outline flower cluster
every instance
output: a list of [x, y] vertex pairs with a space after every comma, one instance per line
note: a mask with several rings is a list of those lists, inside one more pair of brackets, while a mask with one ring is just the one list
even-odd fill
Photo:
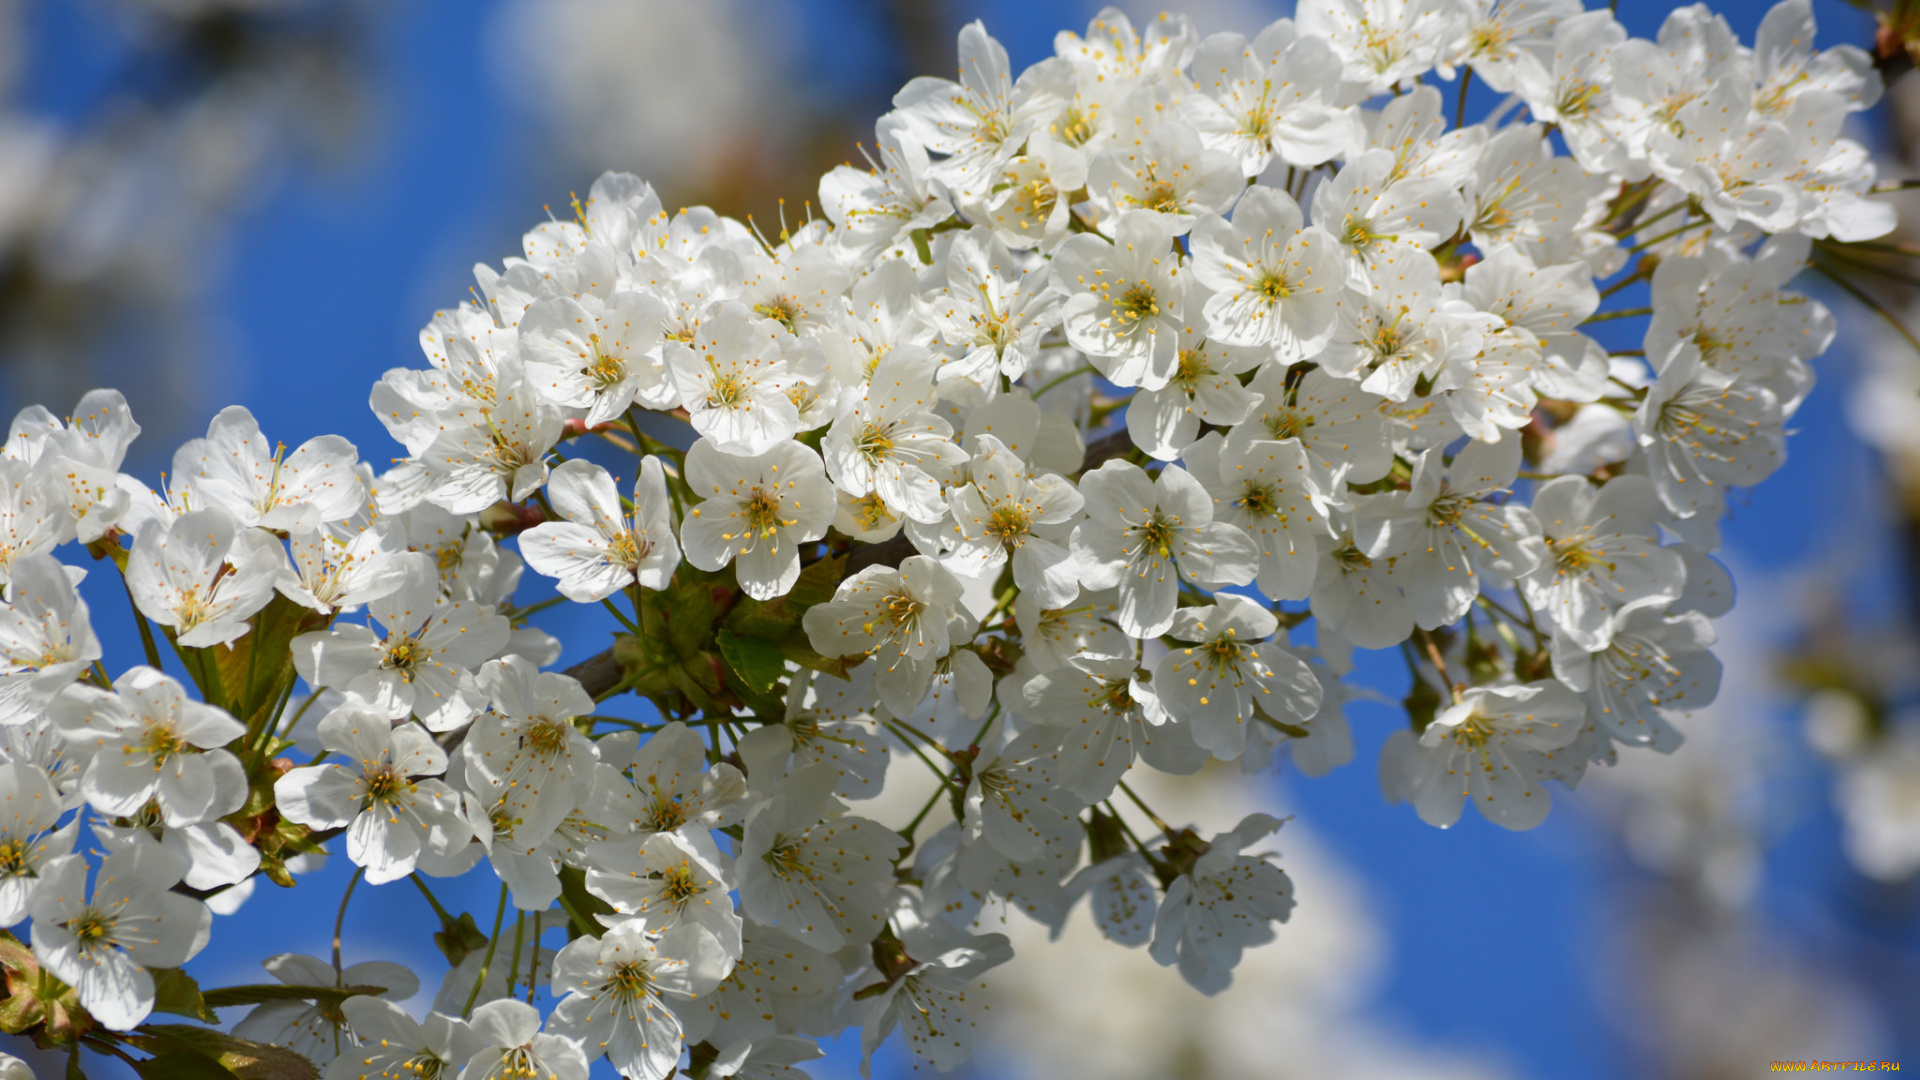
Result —
[[[1680, 713], [1715, 697], [1712, 619], [1732, 606], [1731, 579], [1710, 556], [1729, 491], [1767, 478], [1834, 327], [1824, 306], [1787, 289], [1815, 238], [1854, 243], [1893, 228], [1864, 151], [1838, 133], [1880, 86], [1858, 49], [1814, 53], [1807, 0], [1775, 7], [1749, 49], [1703, 7], [1676, 11], [1651, 43], [1568, 1], [1310, 0], [1251, 39], [1105, 13], [1022, 73], [978, 22], [959, 33], [959, 79], [915, 78], [877, 125], [869, 169], [841, 166], [820, 179], [821, 216], [765, 234], [700, 207], [669, 212], [638, 178], [610, 173], [420, 333], [428, 366], [387, 371], [370, 404], [406, 455], [381, 473], [335, 436], [278, 448], [236, 407], [176, 453], [164, 491], [119, 471], [136, 427], [118, 394], [89, 394], [72, 419], [22, 412], [0, 457], [1, 902], [7, 926], [31, 919], [31, 949], [6, 953], [9, 976], [40, 988], [8, 1027], [191, 1054], [141, 1026], [154, 1007], [260, 1003], [225, 1039], [289, 1047], [339, 1078], [386, 1073], [580, 1077], [602, 1055], [624, 1076], [792, 1077], [819, 1039], [857, 1026], [869, 1055], [897, 1029], [914, 1054], [944, 1071], [972, 1053], [971, 988], [1013, 952], [982, 920], [1007, 906], [1057, 930], [1084, 895], [1101, 930], [1214, 994], [1295, 905], [1263, 813], [1216, 834], [1161, 819], [1126, 781], [1131, 769], [1193, 774], [1210, 760], [1323, 774], [1354, 756], [1344, 708], [1354, 648], [1401, 650], [1414, 685], [1380, 766], [1386, 795], [1446, 828], [1471, 804], [1501, 827], [1532, 828], [1591, 765], [1682, 744]], [[285, 887], [332, 849], [370, 886], [490, 870], [503, 884], [492, 937], [441, 910], [448, 971], [424, 1022], [400, 1008], [419, 980], [399, 966], [274, 957], [268, 969], [297, 992], [198, 991], [179, 969], [263, 876]], [[75, 540], [123, 574], [148, 655], [111, 681], [74, 578], [51, 554]], [[526, 567], [620, 623], [611, 650], [555, 673], [561, 645], [511, 599]], [[548, 1015], [514, 997], [524, 942], [498, 940], [508, 903], [535, 925], [525, 969], [558, 1000]], [[890, 762], [928, 767], [917, 812], [892, 814]], [[1470, 78], [1509, 96], [1491, 118], [1463, 124]], [[1606, 321], [1644, 319], [1639, 348], [1608, 350]], [[640, 719], [601, 713], [631, 695], [649, 703]], [[570, 938], [556, 955], [540, 947], [542, 918]], [[1651, 296], [1645, 308], [1601, 307], [1629, 287]], [[1452, 124], [1436, 78], [1461, 88]]]

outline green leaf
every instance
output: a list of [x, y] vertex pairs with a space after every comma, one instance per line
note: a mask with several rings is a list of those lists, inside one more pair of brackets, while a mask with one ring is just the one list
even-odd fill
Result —
[[478, 929], [471, 912], [462, 912], [457, 919], [451, 922], [443, 922], [443, 929], [432, 934], [434, 942], [452, 966], [456, 966], [469, 954], [485, 947], [487, 939]]
[[561, 888], [561, 906], [569, 913], [568, 938], [575, 939], [585, 933], [598, 938], [603, 931], [603, 925], [597, 921], [597, 916], [611, 914], [615, 911], [607, 902], [587, 890], [585, 883], [585, 872], [579, 868], [563, 865], [558, 872]]
[[202, 999], [207, 1007], [214, 1008], [287, 1000], [339, 1002], [349, 997], [384, 993], [389, 988], [372, 985], [326, 986], [302, 986], [279, 984], [253, 984], [202, 991]]
[[774, 642], [784, 658], [809, 669], [844, 679], [851, 668], [864, 658], [859, 656], [847, 658], [829, 658], [813, 649], [810, 639], [803, 630], [795, 629]]
[[722, 662], [706, 653], [701, 653], [668, 670], [668, 674], [674, 687], [697, 707], [704, 712], [712, 710], [715, 704], [713, 698], [725, 686], [721, 674]]
[[137, 1063], [135, 1067], [139, 1075], [146, 1080], [240, 1080], [236, 1074], [214, 1059], [198, 1053], [179, 1051], [169, 1051]]
[[236, 718], [250, 726], [261, 721], [294, 676], [288, 654], [292, 639], [301, 632], [326, 626], [327, 618], [278, 594], [267, 605], [250, 619], [252, 630], [230, 646], [213, 646], [204, 651], [226, 695], [229, 708]]
[[1416, 734], [1422, 732], [1433, 721], [1443, 702], [1439, 693], [1427, 680], [1416, 675], [1409, 692], [1403, 703], [1408, 715], [1410, 725]]
[[798, 623], [800, 614], [788, 605], [784, 597], [769, 601], [759, 601], [742, 595], [728, 614], [727, 625], [736, 635], [776, 641], [792, 631]]
[[803, 609], [832, 600], [845, 574], [846, 556], [833, 556], [811, 564], [803, 569], [793, 588], [785, 597], [789, 605]]
[[129, 1041], [155, 1055], [153, 1062], [169, 1061], [165, 1071], [149, 1071], [142, 1062], [141, 1075], [148, 1080], [309, 1080], [318, 1080], [321, 1071], [304, 1056], [280, 1047], [255, 1042], [217, 1031], [192, 1026], [147, 1024], [128, 1037]]
[[701, 652], [713, 640], [715, 616], [711, 584], [702, 579], [692, 579], [677, 586], [673, 592], [668, 611], [670, 637], [676, 653], [683, 658], [691, 658]]
[[37, 971], [39, 966], [30, 949], [9, 932], [5, 930], [0, 930], [0, 965], [25, 971]]
[[155, 1010], [188, 1017], [210, 1023], [218, 1023], [218, 1017], [206, 1004], [196, 981], [182, 970], [175, 968], [149, 969], [155, 984]]
[[0, 999], [0, 1032], [16, 1035], [41, 1022], [45, 1013], [44, 1004], [30, 994], [15, 993]]
[[844, 575], [845, 556], [835, 556], [809, 565], [803, 569], [793, 588], [786, 594], [768, 601], [757, 601], [743, 595], [737, 599], [727, 618], [727, 625], [737, 635], [778, 642], [796, 631], [804, 612], [812, 606], [832, 599]]
[[716, 637], [720, 652], [733, 672], [747, 688], [761, 694], [771, 691], [786, 673], [784, 656], [778, 646], [771, 642], [758, 638], [737, 636], [729, 630], [721, 629]]

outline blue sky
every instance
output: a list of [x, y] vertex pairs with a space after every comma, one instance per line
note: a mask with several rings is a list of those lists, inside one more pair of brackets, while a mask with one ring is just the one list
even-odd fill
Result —
[[[362, 146], [337, 168], [278, 176], [240, 216], [213, 285], [213, 304], [227, 326], [191, 430], [227, 403], [248, 406], [270, 437], [292, 445], [325, 431], [347, 435], [376, 463], [397, 452], [366, 407], [367, 388], [388, 367], [421, 365], [414, 337], [433, 309], [464, 296], [472, 263], [509, 255], [544, 203], [563, 204], [568, 189], [534, 190], [522, 160], [532, 142], [485, 62], [488, 2], [408, 0], [373, 19], [370, 113]], [[1594, 991], [1609, 897], [1622, 872], [1578, 814], [1556, 813], [1536, 832], [1510, 835], [1473, 816], [1444, 833], [1381, 801], [1372, 765], [1381, 742], [1403, 720], [1397, 708], [1363, 705], [1354, 709], [1358, 761], [1320, 781], [1286, 780], [1288, 803], [1368, 881], [1394, 952], [1375, 1007], [1382, 1018], [1414, 1036], [1500, 1055], [1520, 1074], [1586, 1080], [1631, 1074]], [[1867, 569], [1862, 610], [1884, 603], [1888, 557], [1872, 507], [1875, 463], [1843, 423], [1847, 359], [1839, 350], [1821, 364], [1822, 383], [1799, 416], [1787, 466], [1764, 487], [1738, 500], [1725, 534], [1733, 562], [1771, 572], [1845, 551]], [[1835, 825], [1817, 789], [1792, 793], [1811, 811], [1781, 838], [1769, 865], [1762, 907], [1811, 950], [1885, 946], [1912, 960], [1913, 930], [1865, 940], [1845, 906], [1847, 872], [1834, 847]], [[905, 74], [874, 19], [877, 0], [806, 3], [796, 65], [814, 92], [877, 113]], [[81, 114], [109, 81], [116, 57], [93, 4], [44, 1], [32, 7], [30, 64], [21, 104], [56, 118]], [[195, 967], [205, 983], [256, 982], [258, 956], [285, 949], [325, 955], [344, 870], [337, 864], [289, 894], [265, 885], [240, 922], [271, 935], [243, 943], [222, 932]], [[441, 962], [425, 939], [431, 914], [410, 887], [362, 890], [347, 921], [347, 959], [397, 958], [436, 975]], [[948, 5], [957, 17], [983, 17], [1020, 65], [1045, 55], [1056, 29], [1085, 27], [1086, 6], [1049, 0]], [[1817, 3], [1822, 43], [1869, 40], [1863, 15], [1837, 2]], [[90, 590], [113, 657], [133, 656], [123, 597]], [[583, 659], [610, 628], [596, 613], [547, 624]], [[1405, 671], [1391, 655], [1363, 658], [1360, 680], [1395, 698], [1404, 691]], [[486, 921], [497, 886], [479, 873], [442, 898]], [[1618, 15], [1637, 36], [1652, 36], [1667, 6], [1623, 0]], [[129, 465], [153, 482], [171, 448], [150, 441]], [[1739, 2], [1724, 12], [1748, 41], [1765, 8]], [[1857, 309], [1843, 308], [1843, 325], [1860, 326]], [[583, 191], [593, 176], [584, 171], [570, 185]], [[1920, 1051], [1911, 1033], [1895, 1050]], [[1808, 1051], [1846, 1057], [1848, 1047]]]

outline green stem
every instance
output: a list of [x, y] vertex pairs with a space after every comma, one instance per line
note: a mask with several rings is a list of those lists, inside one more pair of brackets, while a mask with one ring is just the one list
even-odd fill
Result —
[[579, 911], [563, 892], [558, 898], [560, 905], [567, 915], [571, 924], [583, 936], [599, 938], [604, 932], [604, 928], [590, 918]]
[[528, 973], [527, 1004], [532, 1005], [534, 1001], [539, 962], [541, 924], [541, 912], [535, 911], [533, 917], [533, 928]]
[[601, 602], [606, 609], [615, 617], [628, 632], [637, 636], [643, 635], [641, 629], [632, 621], [612, 602], [611, 598], [605, 598]]
[[1823, 244], [1816, 245], [1822, 256], [1845, 264], [1856, 269], [1879, 276], [1911, 288], [1920, 288], [1920, 278], [1913, 275], [1871, 262], [1846, 253], [1844, 248]]
[[1633, 273], [1600, 291], [1599, 295], [1602, 300], [1609, 298], [1629, 286], [1639, 281], [1648, 279], [1651, 275], [1645, 272], [1645, 263], [1637, 265]]
[[1040, 388], [1032, 393], [1032, 398], [1037, 399], [1065, 382], [1081, 375], [1094, 373], [1096, 369], [1090, 365], [1082, 365], [1050, 380]]
[[1175, 830], [1149, 807], [1144, 802], [1125, 782], [1121, 781], [1118, 785], [1119, 789], [1166, 835], [1170, 838]]
[[943, 779], [942, 783], [937, 786], [926, 802], [908, 823], [902, 833], [908, 841], [908, 845], [896, 862], [901, 862], [910, 857], [916, 847], [915, 832], [933, 808], [949, 790], [952, 784], [951, 779]]
[[1920, 354], [1920, 338], [1894, 313], [1855, 285], [1834, 272], [1831, 268], [1816, 262], [1812, 264], [1813, 268], [1885, 320], [1916, 352]]
[[358, 867], [355, 871], [344, 891], [336, 916], [332, 940], [332, 964], [336, 972], [337, 985], [342, 968], [341, 945], [344, 920], [350, 899], [364, 874], [364, 867]]
[[409, 875], [408, 879], [413, 883], [430, 905], [443, 925], [450, 926], [458, 922], [437, 899], [425, 883], [417, 871]]
[[629, 674], [618, 683], [602, 693], [595, 696], [596, 705], [631, 688], [637, 680], [637, 675]]
[[131, 613], [139, 630], [148, 665], [156, 670], [160, 670], [162, 666], [159, 652], [148, 619], [140, 609], [132, 594], [130, 584], [122, 571], [122, 580], [128, 599]]
[[568, 600], [564, 595], [557, 595], [523, 608], [515, 608], [510, 610], [509, 617], [516, 620], [530, 616], [553, 607]]
[[513, 983], [517, 980], [518, 972], [518, 966], [522, 950], [525, 925], [525, 911], [517, 911], [515, 933], [512, 955], [509, 964], [507, 983], [507, 998], [513, 998]]
[[1641, 308], [1621, 309], [1612, 311], [1598, 312], [1588, 318], [1585, 323], [1592, 323], [1632, 317], [1650, 316], [1653, 312], [1652, 307], [1639, 307]]
[[946, 781], [946, 771], [936, 764], [921, 750], [919, 745], [914, 738], [910, 738], [906, 733], [908, 729], [893, 721], [886, 721], [886, 726], [903, 740], [912, 752], [923, 761], [932, 773], [943, 781]]
[[1635, 221], [1628, 229], [1632, 231], [1644, 231], [1648, 227], [1676, 213], [1688, 209], [1691, 204], [1687, 201], [1683, 200], [1643, 220]]
[[1657, 235], [1630, 248], [1625, 253], [1630, 256], [1637, 254], [1654, 245], [1702, 225], [1712, 225], [1712, 218], [1703, 218], [1683, 224]]
[[503, 882], [501, 888], [492, 930], [479, 972], [461, 1014], [463, 1019], [470, 1017], [475, 1004], [488, 973], [495, 954], [508, 896], [508, 886]]

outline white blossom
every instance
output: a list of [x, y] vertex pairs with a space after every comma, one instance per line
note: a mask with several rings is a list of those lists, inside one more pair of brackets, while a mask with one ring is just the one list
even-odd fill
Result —
[[693, 493], [704, 501], [690, 509], [682, 525], [681, 544], [688, 562], [704, 570], [718, 570], [733, 562], [742, 589], [757, 599], [770, 599], [790, 591], [800, 574], [800, 546], [824, 536], [835, 512], [834, 490], [819, 456], [799, 443], [781, 442], [756, 457], [729, 455], [704, 438], [687, 453], [686, 481]]
[[548, 482], [548, 497], [565, 521], [542, 523], [520, 535], [520, 551], [534, 570], [558, 579], [557, 590], [576, 602], [591, 604], [635, 585], [654, 590], [665, 589], [680, 558], [663, 468], [658, 458], [649, 457], [639, 463], [631, 513], [626, 512], [611, 476], [602, 467], [583, 460], [567, 461], [553, 470]]
[[396, 728], [380, 713], [351, 702], [331, 712], [320, 723], [320, 737], [327, 750], [345, 761], [293, 769], [275, 782], [274, 791], [282, 816], [315, 829], [345, 828], [348, 858], [366, 869], [366, 880], [373, 885], [407, 876], [425, 852], [446, 856], [468, 844], [473, 836], [460, 812], [458, 795], [437, 777], [446, 771], [447, 757], [423, 728], [407, 721]]
[[1319, 710], [1322, 692], [1318, 681], [1306, 664], [1277, 642], [1265, 641], [1278, 629], [1278, 619], [1259, 605], [1236, 594], [1219, 593], [1213, 605], [1183, 609], [1175, 615], [1170, 635], [1194, 646], [1170, 650], [1154, 669], [1153, 687], [1169, 715], [1192, 726], [1193, 741], [1222, 760], [1237, 759], [1244, 750], [1249, 726], [1258, 723], [1304, 724]]
[[[195, 824], [233, 812], [244, 802], [246, 785], [238, 758], [222, 749], [246, 733], [246, 727], [223, 710], [189, 699], [179, 682], [154, 669], [136, 665], [115, 681], [112, 691], [79, 684], [68, 689], [55, 704], [54, 715], [64, 739], [89, 744], [90, 762], [80, 784], [87, 801], [103, 814], [116, 817], [134, 816], [151, 800], [157, 801], [164, 823], [177, 827]], [[223, 803], [220, 798], [224, 786], [232, 797]]]
[[155, 986], [149, 968], [176, 968], [201, 951], [209, 941], [211, 914], [203, 903], [168, 891], [181, 877], [173, 857], [154, 844], [138, 844], [104, 856], [95, 871], [93, 889], [88, 889], [89, 862], [84, 855], [66, 854], [47, 863], [29, 906], [34, 956], [49, 972], [76, 989], [80, 1003], [95, 1020], [112, 1030], [127, 1031], [141, 1025], [155, 1005]]
[[1163, 966], [1176, 965], [1188, 983], [1204, 993], [1216, 994], [1225, 989], [1245, 947], [1273, 940], [1273, 922], [1286, 922], [1294, 908], [1293, 886], [1287, 875], [1265, 857], [1241, 855], [1241, 850], [1278, 830], [1282, 822], [1266, 814], [1252, 814], [1233, 830], [1214, 836], [1188, 873], [1180, 876], [1167, 889], [1154, 920], [1151, 956]]
[[31, 555], [14, 560], [5, 603], [0, 603], [0, 726], [19, 724], [44, 714], [56, 696], [93, 662], [103, 656], [101, 646], [91, 627], [89, 609], [60, 565], [48, 556]]

